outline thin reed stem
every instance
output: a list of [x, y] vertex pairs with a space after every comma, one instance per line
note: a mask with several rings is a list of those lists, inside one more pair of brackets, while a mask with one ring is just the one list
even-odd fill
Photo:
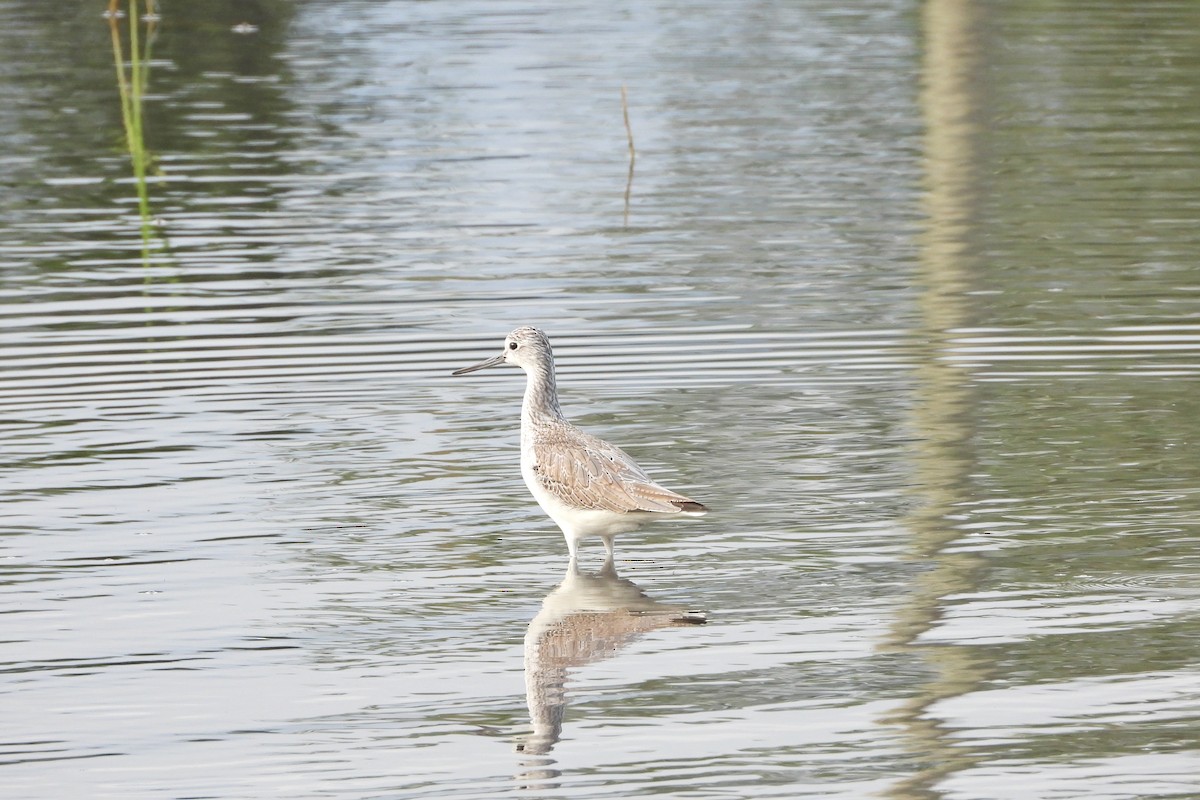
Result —
[[150, 161], [144, 137], [143, 101], [147, 91], [149, 76], [150, 53], [156, 18], [154, 0], [146, 0], [147, 22], [147, 35], [143, 46], [140, 28], [141, 19], [138, 0], [129, 0], [129, 70], [127, 75], [119, 23], [120, 15], [120, 0], [109, 0], [107, 15], [110, 27], [126, 145], [130, 155], [137, 192], [143, 247], [143, 260], [148, 265], [150, 241], [153, 237], [153, 223], [147, 179]]
[[629, 115], [626, 85], [621, 84], [621, 99], [624, 124], [627, 135], [629, 158], [629, 164], [626, 187], [624, 197], [624, 225], [628, 227], [632, 186], [636, 157], [636, 153]]

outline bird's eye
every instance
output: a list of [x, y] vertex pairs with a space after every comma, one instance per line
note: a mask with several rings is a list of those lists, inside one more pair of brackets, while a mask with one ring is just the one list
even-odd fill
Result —
[[509, 349], [511, 350], [515, 350], [519, 347], [517, 342], [510, 342], [509, 345]]

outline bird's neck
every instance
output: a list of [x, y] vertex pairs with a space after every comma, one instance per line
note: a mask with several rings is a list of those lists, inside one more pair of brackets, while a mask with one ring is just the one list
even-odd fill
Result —
[[553, 363], [532, 365], [526, 369], [528, 378], [522, 406], [522, 419], [523, 427], [543, 421], [564, 419], [558, 400]]

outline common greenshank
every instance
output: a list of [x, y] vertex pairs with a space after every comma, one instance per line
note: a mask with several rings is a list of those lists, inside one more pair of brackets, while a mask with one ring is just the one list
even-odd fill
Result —
[[655, 483], [623, 450], [570, 424], [563, 415], [557, 395], [553, 354], [547, 336], [536, 327], [519, 327], [506, 337], [502, 353], [481, 363], [454, 371], [455, 376], [505, 364], [519, 366], [528, 374], [521, 415], [521, 472], [526, 484], [541, 507], [563, 531], [571, 560], [576, 560], [578, 540], [595, 535], [602, 539], [608, 559], [612, 560], [614, 536], [637, 529], [655, 517], [676, 515], [699, 516], [708, 512], [704, 505]]

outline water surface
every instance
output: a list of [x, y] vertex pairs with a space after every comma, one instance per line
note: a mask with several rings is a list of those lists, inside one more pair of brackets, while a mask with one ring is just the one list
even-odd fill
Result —
[[[1194, 452], [1200, 421], [1200, 119], [1196, 7], [1186, 2], [971, 8], [958, 2], [603, 4], [333, 2], [167, 5], [155, 45], [146, 121], [158, 237], [144, 253], [105, 23], [96, 12], [0, 1], [0, 75], [12, 91], [0, 120], [0, 320], [3, 471], [0, 684], [5, 720], [1, 779], [12, 797], [677, 797], [1114, 798], [1200, 795], [1199, 465]], [[656, 478], [710, 505], [713, 514], [622, 537], [610, 572], [595, 541], [572, 574], [561, 536], [528, 497], [516, 470], [520, 373], [447, 374], [496, 352], [509, 328], [532, 322], [552, 335], [567, 415], [630, 451]], [[638, 156], [631, 183], [619, 92], [625, 84]]]

